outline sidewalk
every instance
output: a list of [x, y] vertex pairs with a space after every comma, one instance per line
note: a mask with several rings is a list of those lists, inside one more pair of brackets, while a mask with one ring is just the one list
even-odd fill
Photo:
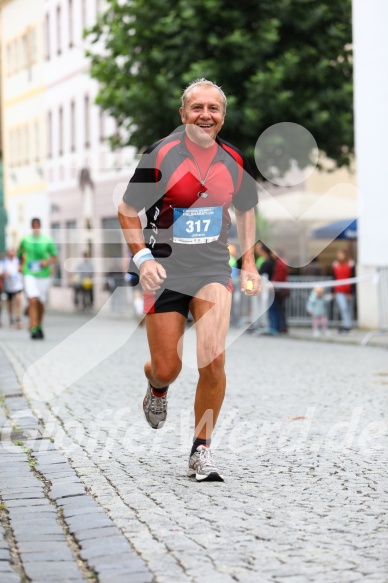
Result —
[[152, 431], [143, 420], [141, 404], [145, 388], [142, 367], [148, 353], [145, 330], [127, 318], [111, 318], [108, 313], [97, 316], [49, 314], [45, 341], [31, 341], [26, 331], [0, 329], [0, 419], [2, 428], [0, 450], [0, 583], [70, 583], [82, 581], [121, 583], [153, 582], [158, 583], [341, 583], [359, 581], [386, 583], [388, 568], [386, 542], [388, 434], [387, 407], [388, 368], [386, 346], [364, 347], [356, 343], [358, 331], [346, 338], [312, 339], [309, 331], [291, 330], [289, 337], [269, 338], [243, 334], [227, 348], [227, 395], [213, 443], [216, 458], [226, 477], [225, 483], [196, 484], [185, 476], [192, 431], [192, 405], [197, 375], [192, 363], [193, 341], [188, 331], [183, 371], [170, 392], [168, 421], [161, 431]]
[[[348, 333], [342, 334], [338, 333], [337, 329], [329, 329], [329, 336], [321, 336], [317, 338], [313, 337], [312, 332], [310, 328], [294, 327], [289, 330], [289, 337], [296, 339], [321, 342], [344, 344], [360, 345], [370, 332], [369, 330], [353, 329]], [[384, 333], [378, 333], [369, 340], [368, 345], [377, 347], [388, 348], [388, 332]]]
[[145, 583], [153, 580], [144, 563], [133, 551], [128, 541], [87, 491], [66, 458], [52, 442], [53, 437], [45, 434], [45, 429], [34, 414], [21, 391], [13, 369], [0, 351], [0, 418], [2, 431], [0, 449], [0, 583], [51, 582], [69, 583], [96, 582], [107, 583], [132, 582]]

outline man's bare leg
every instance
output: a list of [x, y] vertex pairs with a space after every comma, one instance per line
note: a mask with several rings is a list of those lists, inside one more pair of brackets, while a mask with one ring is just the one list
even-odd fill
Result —
[[155, 388], [159, 388], [164, 387], [172, 383], [178, 376], [182, 367], [182, 363], [177, 350], [178, 342], [184, 331], [186, 322], [186, 318], [178, 312], [147, 314], [146, 319], [146, 325], [148, 340], [151, 356], [151, 360], [146, 363], [144, 368], [145, 374], [151, 385]]
[[226, 380], [224, 368], [225, 362], [225, 340], [229, 324], [232, 295], [224, 286], [218, 283], [212, 283], [201, 289], [191, 301], [190, 308], [195, 321], [197, 334], [197, 356], [199, 375], [194, 407], [195, 413], [195, 427], [193, 444], [189, 459], [188, 476], [195, 477], [197, 481], [223, 481], [224, 478], [214, 462], [210, 449], [210, 441], [225, 395]]
[[154, 429], [160, 429], [165, 423], [167, 416], [167, 393], [168, 387], [177, 377], [181, 369], [182, 364], [177, 351], [178, 342], [184, 331], [186, 318], [177, 312], [150, 314], [146, 316], [146, 322], [148, 338], [151, 355], [151, 360], [146, 363], [144, 368], [146, 376], [149, 382], [143, 403], [143, 411], [148, 424]]
[[29, 298], [29, 308], [28, 312], [29, 314], [29, 318], [30, 330], [35, 327], [38, 326], [38, 298], [34, 297], [35, 298]]
[[16, 318], [16, 327], [20, 329], [21, 327], [22, 329], [22, 293], [20, 292], [16, 294], [15, 295], [13, 299], [14, 301], [14, 311]]
[[190, 308], [196, 324], [197, 340], [197, 356], [199, 375], [194, 407], [195, 413], [195, 427], [194, 436], [201, 439], [210, 439], [224, 399], [226, 384], [226, 378], [224, 369], [225, 363], [225, 355], [224, 351], [226, 334], [228, 330], [232, 295], [222, 284], [214, 283], [206, 286], [200, 290], [190, 304]]
[[38, 326], [42, 326], [43, 319], [44, 313], [44, 308], [45, 308], [44, 304], [39, 301], [37, 303], [37, 324]]

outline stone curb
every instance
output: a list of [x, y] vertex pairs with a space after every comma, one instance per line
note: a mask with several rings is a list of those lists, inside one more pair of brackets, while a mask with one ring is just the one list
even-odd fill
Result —
[[1, 423], [0, 460], [0, 583], [42, 582], [79, 583], [86, 581], [97, 583], [150, 583], [154, 579], [143, 560], [133, 551], [127, 539], [106, 514], [100, 505], [88, 493], [67, 459], [50, 440], [44, 437], [44, 428], [34, 414], [24, 396], [12, 367], [0, 350], [0, 419]]

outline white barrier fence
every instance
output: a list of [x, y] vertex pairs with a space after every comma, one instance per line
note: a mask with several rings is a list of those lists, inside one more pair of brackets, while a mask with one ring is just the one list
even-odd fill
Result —
[[[306, 304], [312, 288], [318, 286], [326, 288], [329, 293], [333, 291], [332, 288], [340, 283], [344, 285], [345, 283], [357, 284], [371, 279], [370, 276], [350, 278], [335, 282], [334, 278], [326, 276], [289, 276], [288, 282], [274, 282], [270, 284], [276, 289], [289, 289], [290, 293], [285, 302], [286, 318], [288, 325], [295, 326], [307, 326], [311, 325], [311, 317], [306, 310]], [[267, 327], [267, 314], [259, 315], [266, 311], [266, 307], [268, 304], [268, 287], [264, 285], [262, 294], [257, 297], [249, 297], [238, 291], [235, 295], [232, 316], [232, 323], [244, 325], [249, 324], [253, 326], [263, 327]], [[334, 299], [328, 304], [328, 317], [329, 325], [335, 326], [339, 326], [341, 322], [338, 306]], [[353, 325], [356, 325], [356, 303], [354, 299], [352, 307], [352, 313]]]

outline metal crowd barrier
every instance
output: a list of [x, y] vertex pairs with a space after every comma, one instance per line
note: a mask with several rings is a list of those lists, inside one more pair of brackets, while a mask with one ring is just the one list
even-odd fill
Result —
[[377, 288], [378, 305], [379, 319], [379, 330], [370, 332], [364, 337], [361, 343], [362, 345], [366, 346], [372, 337], [388, 334], [388, 266], [377, 268], [377, 282], [376, 280]]
[[[333, 280], [333, 276], [291, 276], [288, 277], [288, 282], [305, 283], [311, 282], [311, 287], [299, 288], [291, 288], [289, 296], [285, 299], [286, 319], [288, 326], [311, 326], [311, 317], [306, 310], [306, 303], [313, 287], [324, 281]], [[255, 297], [250, 297], [240, 293], [238, 290], [234, 297], [234, 315], [232, 311], [232, 323], [243, 325], [251, 325], [257, 327], [267, 327], [268, 323], [267, 320], [266, 307], [268, 303], [268, 291], [266, 294], [264, 285], [263, 293], [259, 296]], [[329, 326], [341, 326], [341, 321], [339, 310], [334, 298], [328, 305], [328, 320]], [[353, 325], [356, 325], [356, 306], [353, 304]], [[331, 293], [334, 292], [330, 287], [326, 292]]]

